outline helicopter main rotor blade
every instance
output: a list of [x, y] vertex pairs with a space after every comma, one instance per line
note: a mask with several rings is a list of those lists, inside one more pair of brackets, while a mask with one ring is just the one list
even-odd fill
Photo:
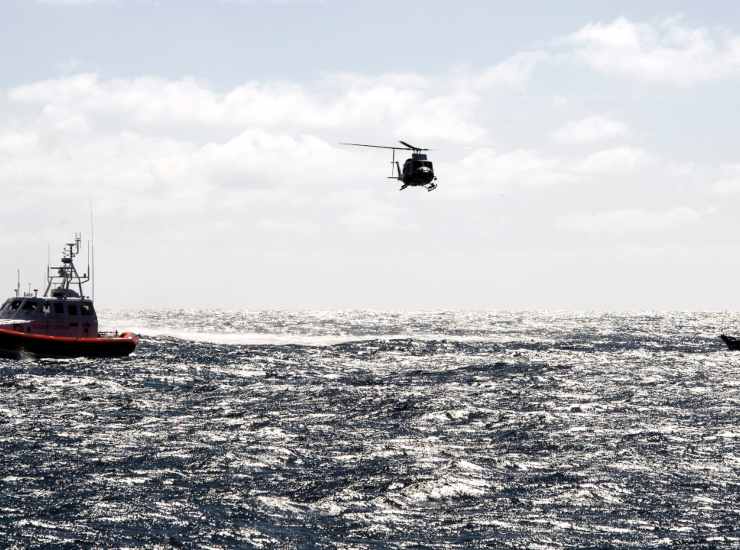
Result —
[[402, 140], [398, 141], [408, 148], [417, 151], [427, 151], [430, 149], [416, 147]]
[[401, 150], [406, 150], [409, 148], [405, 147], [383, 146], [366, 144], [354, 143], [341, 142], [340, 144], [342, 145], [357, 146], [373, 148], [377, 148], [403, 151]]

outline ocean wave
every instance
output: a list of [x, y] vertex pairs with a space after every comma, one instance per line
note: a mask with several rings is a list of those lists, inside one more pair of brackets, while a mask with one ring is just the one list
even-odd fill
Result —
[[488, 336], [464, 336], [440, 333], [433, 334], [425, 333], [352, 334], [305, 334], [283, 333], [233, 332], [205, 332], [162, 327], [139, 326], [133, 328], [127, 327], [127, 331], [133, 332], [145, 338], [171, 338], [193, 342], [226, 345], [265, 345], [284, 346], [293, 345], [315, 347], [326, 347], [357, 342], [404, 340], [412, 340], [424, 342], [447, 341], [452, 342], [471, 343], [480, 342], [491, 343], [506, 342], [507, 338]]

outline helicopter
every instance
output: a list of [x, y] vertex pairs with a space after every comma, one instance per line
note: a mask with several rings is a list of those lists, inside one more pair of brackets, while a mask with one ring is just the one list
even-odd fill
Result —
[[[433, 163], [427, 159], [425, 152], [430, 150], [429, 149], [417, 147], [401, 140], [403, 147], [374, 145], [355, 143], [342, 143], [342, 145], [386, 149], [392, 150], [392, 171], [389, 179], [396, 179], [402, 182], [401, 191], [411, 186], [416, 186], [425, 187], [428, 191], [432, 191], [437, 188], [437, 179], [434, 174]], [[402, 170], [399, 162], [395, 160], [396, 151], [412, 151], [411, 158], [406, 159]]]

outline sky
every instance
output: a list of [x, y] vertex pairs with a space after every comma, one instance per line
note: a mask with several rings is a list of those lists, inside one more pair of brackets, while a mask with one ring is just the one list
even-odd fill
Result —
[[[732, 3], [567, 1], [558, 2], [299, 0], [2, 0], [0, 11], [0, 209], [5, 229], [0, 237], [0, 280], [11, 295], [20, 268], [24, 286], [41, 287], [49, 247], [54, 258], [75, 231], [90, 239], [91, 204], [95, 222], [96, 304], [102, 308], [351, 309], [737, 310], [740, 301], [732, 291], [739, 274], [740, 140], [740, 7]], [[412, 188], [399, 192], [385, 151], [345, 148], [343, 141], [392, 144], [401, 139], [430, 148], [440, 186], [434, 193]]]

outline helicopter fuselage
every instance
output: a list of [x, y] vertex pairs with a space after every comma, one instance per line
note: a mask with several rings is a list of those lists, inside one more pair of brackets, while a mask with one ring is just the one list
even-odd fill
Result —
[[420, 154], [413, 154], [412, 158], [408, 159], [404, 162], [403, 169], [399, 174], [399, 178], [405, 185], [412, 186], [425, 186], [430, 184], [435, 178], [432, 161], [427, 160], [426, 155]]

